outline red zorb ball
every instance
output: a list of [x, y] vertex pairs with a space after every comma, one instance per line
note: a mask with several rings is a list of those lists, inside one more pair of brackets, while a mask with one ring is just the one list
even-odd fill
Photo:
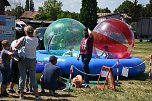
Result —
[[105, 50], [105, 47], [108, 48], [108, 52], [111, 52], [112, 56], [113, 54], [113, 58], [121, 59], [126, 58], [128, 58], [130, 56], [133, 49], [135, 40], [134, 38], [134, 34], [129, 26], [125, 23], [120, 20], [116, 19], [110, 19], [106, 20], [102, 22], [98, 23], [98, 24], [94, 29], [92, 33], [93, 33], [94, 39], [94, 47], [99, 50], [104, 51], [107, 51], [107, 49]]

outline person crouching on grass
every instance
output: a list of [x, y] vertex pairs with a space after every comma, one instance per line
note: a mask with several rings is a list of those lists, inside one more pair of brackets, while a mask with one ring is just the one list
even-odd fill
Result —
[[57, 57], [53, 56], [50, 56], [49, 61], [51, 63], [47, 63], [44, 67], [44, 71], [43, 69], [42, 75], [40, 79], [41, 85], [41, 89], [42, 87], [41, 92], [43, 94], [45, 94], [45, 90], [43, 89], [49, 89], [50, 92], [53, 97], [56, 93], [55, 94], [55, 90], [61, 90], [65, 88], [66, 86], [61, 80], [61, 71], [59, 67], [57, 66], [56, 65], [57, 61]]
[[9, 41], [7, 40], [3, 40], [1, 43], [3, 48], [1, 52], [1, 56], [2, 62], [0, 68], [2, 74], [2, 78], [1, 91], [1, 95], [0, 96], [3, 97], [8, 97], [9, 95], [6, 91], [7, 86], [9, 82], [10, 68], [10, 62], [11, 56], [13, 53], [9, 51], [10, 47]]

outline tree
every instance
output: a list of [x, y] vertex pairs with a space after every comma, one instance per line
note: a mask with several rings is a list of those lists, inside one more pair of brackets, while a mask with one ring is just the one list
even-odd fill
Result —
[[130, 16], [130, 12], [133, 12], [132, 9], [134, 5], [133, 2], [129, 1], [130, 0], [125, 0], [119, 7], [114, 10], [115, 14], [116, 12], [119, 13], [128, 13]]
[[98, 7], [97, 8], [97, 12], [100, 13], [111, 13], [111, 12], [107, 7], [103, 9], [102, 9]]
[[30, 10], [30, 11], [34, 11], [34, 4], [33, 0], [30, 0], [30, 8], [29, 6]]
[[134, 2], [128, 1], [130, 0], [126, 0], [117, 8], [116, 8], [114, 12], [117, 13], [115, 12], [120, 13], [125, 13], [131, 17], [131, 19], [126, 19], [130, 22], [136, 22], [142, 14], [143, 8], [144, 7], [140, 4], [136, 4], [138, 3], [138, 0], [134, 0]]
[[25, 5], [25, 11], [29, 11], [29, 0], [26, 0]]
[[93, 30], [96, 25], [97, 21], [97, 1], [95, 0], [82, 0], [82, 8], [80, 10], [80, 20], [84, 25], [92, 30]]
[[80, 21], [79, 14], [80, 13], [71, 12], [67, 11], [63, 11], [58, 14], [58, 19], [63, 18], [70, 18]]
[[26, 0], [25, 11], [34, 11], [34, 4], [33, 0]]
[[25, 9], [21, 6], [18, 6], [14, 9], [12, 9], [11, 14], [12, 16], [16, 16], [16, 18], [18, 18], [23, 14], [24, 10]]
[[149, 1], [149, 4], [146, 5], [145, 11], [145, 15], [144, 16], [148, 17], [152, 17], [152, 11], [151, 13], [152, 7], [152, 0]]
[[55, 0], [47, 0], [49, 1], [44, 1], [44, 3], [43, 7], [39, 7], [39, 15], [35, 16], [35, 19], [40, 20], [38, 19], [45, 20], [53, 20], [51, 21], [56, 20], [57, 20], [57, 15], [61, 12], [62, 2]]

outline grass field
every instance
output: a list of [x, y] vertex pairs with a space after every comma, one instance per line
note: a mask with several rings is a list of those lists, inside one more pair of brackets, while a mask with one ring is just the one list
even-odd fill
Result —
[[[73, 88], [73, 92], [69, 92], [57, 91], [58, 95], [54, 97], [50, 96], [42, 96], [43, 101], [80, 101], [84, 100], [82, 101], [152, 101], [152, 80], [147, 80], [147, 73], [146, 73], [149, 69], [148, 68], [149, 64], [149, 60], [148, 60], [144, 62], [147, 64], [145, 65], [147, 66], [145, 74], [139, 75], [138, 77], [130, 78], [126, 78], [119, 81], [122, 82], [122, 85], [118, 87], [117, 85], [116, 87], [116, 91], [114, 91], [110, 89], [105, 89], [103, 92], [102, 90], [95, 87], [95, 83], [91, 88], [77, 88], [79, 89]], [[152, 43], [148, 42], [144, 42], [140, 43], [141, 42], [136, 42], [134, 50], [132, 54], [132, 56], [135, 56], [143, 59], [143, 62], [148, 55], [152, 54]], [[0, 98], [0, 100], [19, 100], [17, 94], [9, 94], [12, 95], [8, 98]], [[34, 96], [31, 94], [26, 94], [26, 99], [24, 100], [34, 100]]]

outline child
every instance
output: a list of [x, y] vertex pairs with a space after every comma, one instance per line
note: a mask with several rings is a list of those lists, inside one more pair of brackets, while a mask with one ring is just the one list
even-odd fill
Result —
[[105, 44], [104, 49], [101, 55], [97, 56], [96, 54], [97, 59], [98, 58], [104, 54], [106, 55], [105, 58], [106, 59], [113, 59], [113, 57], [110, 51], [109, 50], [108, 45], [107, 47]]
[[1, 90], [1, 95], [0, 96], [3, 97], [8, 97], [9, 95], [6, 91], [7, 85], [9, 82], [10, 67], [10, 61], [12, 53], [12, 52], [9, 51], [10, 47], [10, 45], [8, 41], [9, 40], [3, 40], [1, 43], [3, 48], [1, 52], [2, 65], [1, 66], [2, 79]]
[[73, 82], [72, 83], [73, 87], [80, 88], [82, 86], [83, 80], [81, 75], [77, 75], [77, 76], [73, 78]]

